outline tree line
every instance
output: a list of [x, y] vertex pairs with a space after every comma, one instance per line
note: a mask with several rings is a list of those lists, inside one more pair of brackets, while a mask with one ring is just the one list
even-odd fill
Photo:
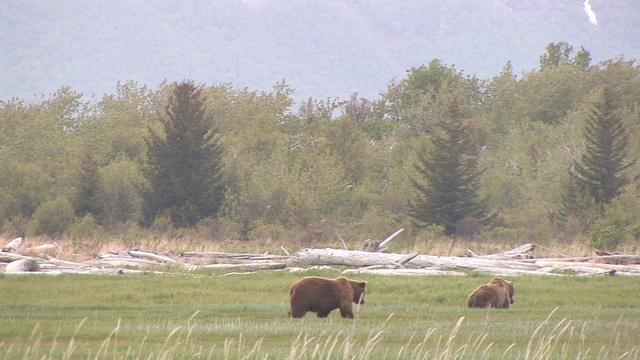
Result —
[[132, 81], [118, 84], [115, 92], [92, 100], [68, 87], [29, 103], [21, 98], [0, 102], [0, 226], [3, 231], [74, 239], [136, 236], [147, 231], [179, 234], [181, 230], [213, 241], [268, 238], [293, 241], [332, 242], [338, 235], [353, 239], [381, 236], [404, 226], [414, 241], [428, 241], [446, 236], [493, 241], [583, 241], [602, 248], [614, 249], [621, 244], [635, 244], [640, 234], [638, 184], [640, 68], [622, 57], [592, 64], [588, 50], [563, 43], [550, 43], [540, 58], [540, 69], [516, 75], [508, 62], [498, 76], [481, 80], [436, 59], [407, 71], [405, 77], [391, 80], [378, 99], [361, 98], [355, 93], [348, 99], [312, 99], [294, 106], [293, 90], [284, 82], [275, 84], [271, 91], [235, 90], [231, 84], [163, 83], [156, 90]]

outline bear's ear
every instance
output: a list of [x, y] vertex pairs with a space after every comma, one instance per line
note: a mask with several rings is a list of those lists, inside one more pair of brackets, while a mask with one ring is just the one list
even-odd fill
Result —
[[358, 284], [361, 288], [365, 289], [363, 288], [366, 288], [367, 282], [365, 281], [363, 281]]

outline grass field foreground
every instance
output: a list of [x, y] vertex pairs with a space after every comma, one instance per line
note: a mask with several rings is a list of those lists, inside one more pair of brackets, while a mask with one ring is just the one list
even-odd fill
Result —
[[516, 302], [510, 310], [481, 310], [465, 308], [466, 296], [477, 286], [491, 280], [490, 275], [411, 277], [367, 275], [356, 278], [368, 282], [367, 304], [357, 308], [355, 321], [341, 319], [337, 310], [328, 319], [320, 319], [310, 312], [304, 319], [291, 319], [287, 317], [289, 288], [293, 282], [305, 275], [337, 276], [339, 271], [326, 270], [294, 273], [284, 271], [224, 276], [223, 272], [204, 271], [163, 275], [156, 274], [107, 276], [91, 275], [0, 275], [0, 359], [182, 359], [201, 358], [224, 359], [328, 359], [339, 358], [372, 359], [639, 359], [638, 336], [640, 332], [639, 279], [628, 277], [569, 277], [521, 276], [508, 278], [516, 283]]

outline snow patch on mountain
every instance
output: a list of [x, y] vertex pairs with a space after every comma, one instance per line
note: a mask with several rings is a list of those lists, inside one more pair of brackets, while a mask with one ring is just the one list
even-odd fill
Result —
[[593, 24], [597, 26], [598, 25], [596, 13], [593, 10], [590, 3], [590, 0], [585, 0], [584, 3], [584, 10], [588, 17], [590, 22]]

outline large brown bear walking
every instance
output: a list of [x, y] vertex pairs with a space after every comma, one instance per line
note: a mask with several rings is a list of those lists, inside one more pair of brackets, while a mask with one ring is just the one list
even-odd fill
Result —
[[513, 282], [505, 280], [501, 278], [494, 278], [487, 284], [482, 285], [475, 289], [469, 296], [467, 302], [467, 306], [471, 308], [501, 308], [508, 309], [515, 301], [515, 286]]
[[294, 318], [299, 318], [304, 316], [307, 311], [315, 312], [319, 318], [324, 318], [328, 316], [332, 310], [340, 308], [341, 317], [354, 319], [352, 303], [365, 304], [364, 296], [366, 291], [366, 282], [362, 281], [355, 281], [342, 277], [332, 279], [314, 276], [309, 276], [301, 279], [292, 285], [290, 292], [290, 316]]

